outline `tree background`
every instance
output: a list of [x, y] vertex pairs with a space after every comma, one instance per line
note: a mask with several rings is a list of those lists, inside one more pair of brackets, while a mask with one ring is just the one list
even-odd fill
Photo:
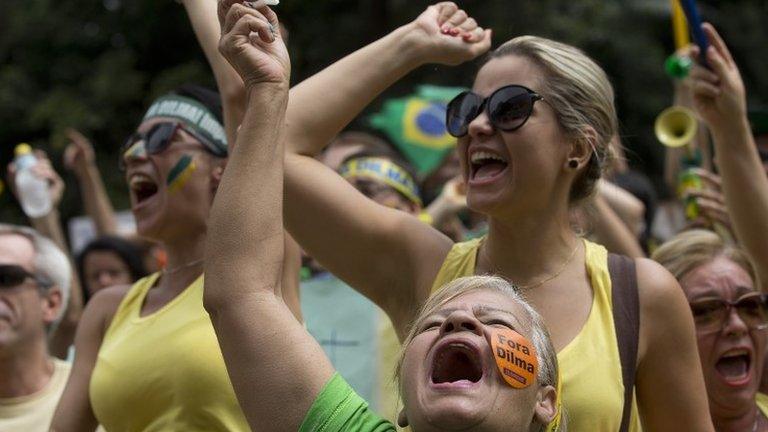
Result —
[[[91, 137], [97, 152], [99, 166], [116, 209], [128, 208], [127, 188], [116, 163], [118, 149], [136, 125], [151, 100], [187, 81], [215, 85], [182, 6], [169, 0], [1, 0], [0, 5], [0, 162], [3, 174], [16, 144], [23, 141], [46, 150], [68, 186], [60, 209], [64, 219], [82, 213], [75, 179], [62, 168], [61, 157], [66, 143], [63, 131], [71, 125]], [[622, 136], [632, 165], [647, 173], [660, 188], [664, 153], [653, 137], [652, 125], [657, 114], [671, 104], [672, 85], [663, 72], [663, 61], [674, 50], [668, 0], [467, 0], [459, 2], [484, 27], [494, 29], [494, 47], [516, 35], [531, 34], [553, 38], [582, 48], [605, 68], [615, 87]], [[276, 10], [290, 32], [289, 48], [293, 63], [293, 80], [297, 83], [345, 55], [417, 16], [430, 2], [399, 0], [283, 0]], [[717, 26], [731, 47], [746, 81], [751, 107], [768, 103], [768, 56], [765, 51], [768, 44], [768, 0], [698, 0], [703, 17]], [[470, 86], [477, 65], [467, 64], [456, 68], [425, 66], [401, 81], [370, 108], [375, 110], [384, 98], [409, 93], [417, 83]], [[6, 189], [0, 196], [0, 221], [20, 222], [25, 220], [16, 201]]]

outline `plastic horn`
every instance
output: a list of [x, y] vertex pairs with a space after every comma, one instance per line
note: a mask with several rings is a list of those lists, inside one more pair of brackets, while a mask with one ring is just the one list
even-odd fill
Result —
[[672, 12], [672, 20], [675, 45], [676, 49], [679, 50], [689, 45], [690, 41], [689, 31], [686, 19], [678, 0], [671, 0]]
[[700, 61], [705, 67], [709, 67], [706, 60], [706, 52], [708, 48], [708, 40], [702, 28], [702, 23], [695, 0], [680, 0], [680, 5], [684, 12], [696, 43], [700, 49]]
[[698, 123], [696, 118], [693, 112], [686, 108], [678, 106], [673, 106], [663, 111], [657, 118], [655, 122], [655, 134], [658, 140], [664, 145], [668, 147], [681, 147], [687, 145], [692, 142], [697, 131]]

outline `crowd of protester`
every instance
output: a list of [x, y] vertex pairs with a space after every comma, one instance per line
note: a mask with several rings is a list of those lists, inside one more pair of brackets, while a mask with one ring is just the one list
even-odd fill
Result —
[[[266, 0], [180, 0], [217, 83], [217, 91], [189, 83], [154, 100], [121, 148], [114, 168], [124, 171], [136, 228], [122, 230], [100, 174], [93, 145], [79, 132], [71, 128], [62, 164], [76, 177], [84, 213], [92, 220], [96, 236], [73, 252], [57, 212], [65, 185], [45, 152], [36, 149], [34, 175], [47, 181], [52, 210], [29, 219], [29, 226], [0, 225], [0, 431], [388, 431], [392, 430], [555, 431], [768, 431], [767, 298], [762, 289], [768, 273], [767, 113], [747, 110], [747, 92], [729, 49], [711, 24], [701, 27], [710, 45], [704, 51], [693, 45], [676, 53], [694, 62], [688, 76], [675, 78], [673, 104], [692, 111], [691, 140], [666, 151], [665, 181], [675, 197], [661, 201], [647, 176], [627, 166], [610, 79], [600, 66], [577, 47], [533, 35], [492, 42], [492, 33], [454, 3], [444, 2], [291, 88], [287, 32]], [[454, 65], [473, 60], [480, 64], [471, 89], [443, 89], [449, 96], [418, 102], [440, 113], [440, 154], [428, 167], [385, 128], [348, 129], [364, 109], [409, 72], [425, 64]], [[19, 165], [11, 163], [6, 178], [13, 194], [18, 194]]]

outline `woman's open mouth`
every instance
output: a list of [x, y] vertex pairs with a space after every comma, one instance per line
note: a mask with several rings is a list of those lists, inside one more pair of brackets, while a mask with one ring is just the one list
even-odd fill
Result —
[[478, 350], [474, 347], [464, 343], [456, 341], [444, 345], [438, 348], [433, 358], [431, 377], [431, 382], [439, 387], [466, 387], [480, 382], [483, 377], [483, 364], [481, 356]]
[[750, 367], [752, 362], [751, 353], [748, 349], [743, 348], [729, 351], [719, 358], [715, 365], [715, 369], [720, 376], [728, 385], [737, 386], [741, 386], [746, 384], [751, 380]]
[[135, 199], [135, 204], [138, 205], [148, 200], [158, 192], [158, 186], [150, 177], [140, 173], [131, 174], [129, 184], [130, 190]]
[[508, 166], [508, 161], [496, 154], [484, 151], [477, 151], [470, 154], [470, 181], [474, 183], [482, 183], [487, 181], [491, 181], [503, 173]]

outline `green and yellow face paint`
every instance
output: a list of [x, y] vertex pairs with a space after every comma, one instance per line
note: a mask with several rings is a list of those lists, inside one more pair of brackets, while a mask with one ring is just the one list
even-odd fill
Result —
[[147, 153], [145, 144], [144, 140], [138, 140], [126, 150], [123, 154], [123, 159], [125, 160], [133, 158], [147, 158]]
[[170, 171], [166, 180], [166, 184], [170, 193], [175, 193], [182, 189], [197, 167], [192, 156], [184, 154]]

